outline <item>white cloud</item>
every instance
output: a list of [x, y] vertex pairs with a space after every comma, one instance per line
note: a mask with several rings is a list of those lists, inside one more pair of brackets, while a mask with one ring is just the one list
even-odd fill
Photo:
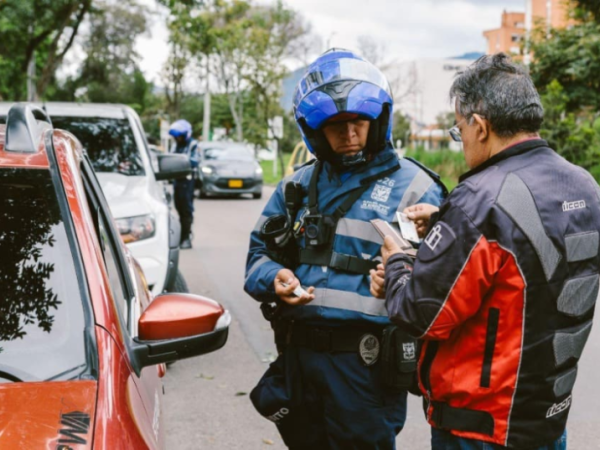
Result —
[[[525, 0], [316, 0], [287, 0], [286, 4], [300, 13], [312, 24], [313, 32], [321, 36], [325, 45], [356, 49], [358, 36], [367, 35], [384, 44], [387, 50], [386, 60], [403, 60], [457, 56], [472, 51], [485, 52], [485, 40], [482, 34], [484, 30], [500, 27], [502, 10], [525, 11]], [[141, 68], [149, 78], [158, 81], [158, 74], [168, 54], [168, 35], [163, 19], [156, 20], [152, 28], [152, 38], [140, 38], [137, 47], [142, 57]], [[255, 0], [263, 4], [273, 3], [274, 0]]]

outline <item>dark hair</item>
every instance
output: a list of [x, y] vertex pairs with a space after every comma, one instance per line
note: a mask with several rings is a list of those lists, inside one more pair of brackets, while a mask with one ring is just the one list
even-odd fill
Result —
[[504, 52], [489, 56], [483, 56], [463, 71], [458, 73], [450, 90], [450, 100], [457, 98], [457, 111], [469, 121], [475, 112], [488, 120], [494, 132], [501, 137], [510, 137], [520, 132], [538, 132], [542, 124], [544, 111], [537, 91], [525, 67], [514, 63]]

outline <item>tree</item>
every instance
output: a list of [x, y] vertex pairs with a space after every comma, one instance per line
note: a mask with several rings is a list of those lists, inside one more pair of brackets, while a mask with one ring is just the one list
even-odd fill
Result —
[[548, 141], [549, 145], [568, 160], [589, 170], [600, 181], [600, 119], [598, 115], [586, 110], [580, 111], [576, 114], [568, 111], [569, 96], [559, 82], [555, 80], [548, 85], [545, 93], [542, 97], [542, 102], [545, 110], [543, 126], [540, 132], [542, 137]]
[[143, 112], [149, 102], [153, 87], [145, 78], [138, 66], [139, 56], [135, 50], [135, 42], [138, 36], [147, 31], [148, 9], [137, 0], [96, 0], [92, 11], [89, 15], [86, 30], [81, 36], [81, 47], [85, 55], [77, 74], [59, 83], [55, 93], [48, 96], [54, 100], [103, 102], [116, 103], [127, 103], [139, 112]]
[[91, 9], [93, 0], [5, 0], [0, 5], [0, 67], [3, 76], [0, 82], [0, 98], [7, 100], [22, 100], [26, 98], [27, 79], [24, 75], [30, 62], [34, 56], [36, 71], [39, 75], [35, 83], [36, 97], [43, 97], [57, 69], [72, 46], [84, 19]]
[[393, 118], [392, 138], [394, 146], [399, 139], [402, 143], [402, 147], [407, 147], [409, 143], [411, 131], [410, 120], [402, 112], [398, 111], [394, 113]]

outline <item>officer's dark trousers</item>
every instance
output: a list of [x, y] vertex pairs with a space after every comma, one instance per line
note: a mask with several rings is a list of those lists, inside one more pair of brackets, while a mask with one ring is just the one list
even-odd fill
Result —
[[[280, 429], [282, 437], [290, 449], [295, 450], [359, 449], [370, 450], [386, 450], [395, 448], [395, 438], [404, 426], [406, 415], [406, 392], [399, 394], [390, 393], [382, 385], [379, 362], [369, 367], [364, 366], [358, 353], [336, 353], [318, 352], [302, 347], [298, 347], [298, 356], [303, 388], [303, 404], [308, 408], [311, 425], [303, 424], [305, 434], [300, 429], [286, 437], [286, 429]], [[288, 424], [290, 430], [294, 429], [294, 424]]]
[[189, 238], [193, 221], [194, 205], [193, 206], [194, 190], [194, 180], [183, 179], [185, 180], [175, 180], [174, 185], [174, 195], [175, 207], [180, 217], [181, 229], [181, 241]]

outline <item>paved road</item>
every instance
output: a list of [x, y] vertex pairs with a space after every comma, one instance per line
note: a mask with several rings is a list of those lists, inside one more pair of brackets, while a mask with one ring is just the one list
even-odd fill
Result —
[[[274, 426], [255, 412], [247, 395], [265, 370], [275, 351], [269, 326], [263, 319], [255, 302], [243, 292], [244, 268], [249, 234], [273, 189], [265, 187], [264, 200], [240, 199], [212, 199], [196, 201], [196, 215], [194, 249], [182, 252], [181, 265], [191, 291], [220, 301], [232, 313], [233, 321], [227, 346], [216, 353], [178, 362], [171, 366], [165, 378], [165, 425], [167, 432], [167, 449], [185, 450], [190, 449], [285, 449]], [[600, 383], [595, 383], [600, 377], [600, 327], [596, 326], [592, 332], [580, 367], [569, 424], [569, 449], [600, 449]], [[423, 417], [419, 399], [410, 396], [407, 427], [397, 439], [398, 449], [420, 450], [429, 448], [429, 431]]]

